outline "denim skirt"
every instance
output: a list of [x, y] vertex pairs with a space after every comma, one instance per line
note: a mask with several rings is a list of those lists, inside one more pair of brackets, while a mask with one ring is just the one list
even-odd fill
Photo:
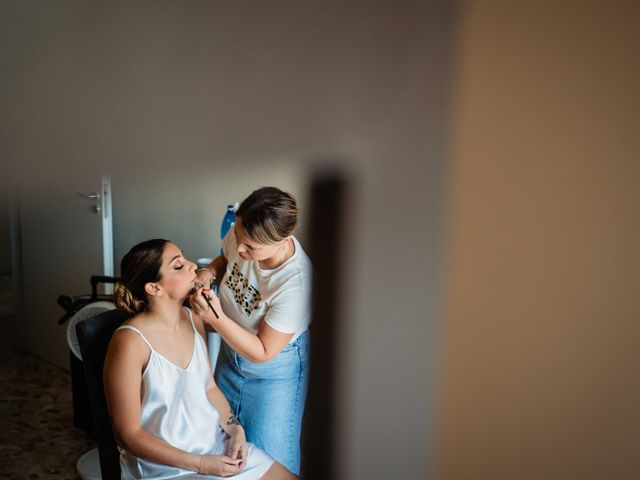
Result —
[[243, 357], [222, 340], [215, 373], [215, 381], [224, 394], [236, 416], [245, 429], [247, 440], [265, 451], [295, 474], [300, 475], [300, 441], [302, 420], [307, 392], [308, 381], [309, 332], [307, 329], [294, 342], [287, 344], [281, 352], [269, 361], [262, 363], [254, 363]]

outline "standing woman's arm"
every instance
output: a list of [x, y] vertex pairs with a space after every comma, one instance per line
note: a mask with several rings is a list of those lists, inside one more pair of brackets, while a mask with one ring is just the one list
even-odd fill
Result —
[[[198, 288], [188, 300], [195, 313], [201, 317], [204, 322], [216, 330], [229, 346], [249, 360], [255, 363], [261, 363], [269, 360], [282, 351], [294, 334], [282, 332], [270, 326], [267, 322], [263, 321], [257, 334], [252, 333], [229, 318], [223, 311], [216, 295], [211, 291], [204, 289], [213, 307], [218, 315], [217, 319], [202, 297], [203, 288]], [[288, 303], [285, 299], [283, 303]]]
[[131, 454], [157, 463], [176, 466], [187, 470], [198, 471], [201, 461], [200, 455], [195, 455], [174, 447], [152, 434], [142, 429], [140, 424], [141, 408], [141, 391], [142, 373], [149, 357], [149, 348], [136, 332], [124, 330], [116, 332], [111, 340], [105, 361], [104, 374], [104, 385], [108, 409], [111, 419], [116, 443]]

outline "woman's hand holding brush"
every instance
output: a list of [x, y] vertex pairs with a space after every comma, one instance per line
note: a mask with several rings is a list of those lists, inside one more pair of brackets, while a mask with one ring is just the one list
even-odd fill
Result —
[[215, 328], [215, 322], [219, 317], [219, 313], [221, 309], [218, 297], [215, 294], [210, 288], [204, 287], [199, 283], [195, 281], [193, 292], [189, 298], [189, 302], [194, 312], [209, 324]]

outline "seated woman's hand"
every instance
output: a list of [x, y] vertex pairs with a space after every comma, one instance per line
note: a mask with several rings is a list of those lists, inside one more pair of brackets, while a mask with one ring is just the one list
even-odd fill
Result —
[[225, 477], [231, 476], [239, 473], [242, 467], [240, 460], [232, 458], [226, 455], [203, 455], [201, 461], [199, 473], [201, 474], [214, 475]]
[[245, 467], [247, 460], [247, 449], [245, 433], [243, 427], [238, 424], [234, 424], [226, 431], [229, 433], [230, 437], [227, 444], [226, 455], [232, 458], [240, 461], [240, 471]]

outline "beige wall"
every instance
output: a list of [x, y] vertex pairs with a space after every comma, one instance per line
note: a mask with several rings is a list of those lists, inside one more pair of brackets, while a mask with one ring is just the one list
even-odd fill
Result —
[[454, 120], [448, 202], [445, 282], [437, 459], [439, 480], [528, 479], [631, 479], [640, 476], [640, 383], [637, 376], [640, 371], [640, 163], [639, 158], [640, 86], [640, 10], [637, 2], [518, 2], [467, 2], [463, 9], [457, 44]]
[[241, 201], [255, 189], [265, 185], [275, 185], [295, 196], [300, 207], [300, 222], [295, 234], [305, 246], [305, 225], [307, 210], [307, 189], [310, 175], [299, 164], [290, 160], [259, 162], [256, 158], [255, 165], [245, 169], [236, 169], [228, 165], [203, 165], [197, 168], [197, 172], [189, 170], [176, 171], [168, 175], [164, 172], [142, 171], [135, 169], [128, 171], [119, 171], [112, 175], [112, 184], [114, 220], [114, 246], [115, 270], [119, 274], [119, 262], [126, 252], [135, 244], [146, 239], [159, 237], [171, 239], [179, 245], [187, 257], [195, 261], [201, 257], [215, 257], [220, 251], [220, 226], [227, 204]]

